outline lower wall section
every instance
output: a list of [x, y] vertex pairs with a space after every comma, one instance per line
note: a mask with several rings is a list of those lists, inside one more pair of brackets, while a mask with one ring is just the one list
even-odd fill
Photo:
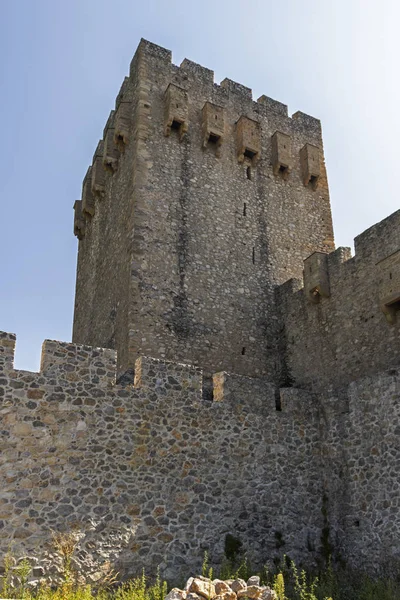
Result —
[[324, 475], [328, 512], [335, 545], [342, 557], [355, 567], [361, 566], [373, 570], [382, 565], [388, 566], [393, 560], [400, 567], [400, 369], [392, 369], [383, 373], [362, 379], [351, 384], [337, 396], [328, 398], [322, 404], [325, 425], [324, 456]]
[[99, 564], [109, 561], [118, 571], [127, 574], [161, 567], [162, 574], [171, 579], [190, 573], [195, 566], [200, 568], [206, 548], [216, 564], [223, 559], [226, 534], [236, 537], [255, 564], [260, 564], [286, 551], [296, 559], [315, 560], [320, 544], [321, 510], [320, 449], [317, 412], [309, 394], [294, 390], [282, 391], [282, 411], [276, 411], [276, 389], [268, 382], [223, 374], [215, 376], [215, 402], [202, 401], [202, 372], [195, 368], [144, 358], [137, 363], [135, 386], [122, 387], [114, 384], [112, 365], [115, 352], [45, 341], [41, 374], [11, 370], [12, 336], [3, 336], [4, 369], [0, 376], [1, 391], [0, 516], [0, 556], [12, 545], [13, 554], [39, 554], [45, 567], [51, 530], [75, 530], [80, 539], [77, 561], [85, 571], [98, 571]]
[[160, 567], [163, 576], [173, 580], [199, 569], [206, 549], [216, 565], [223, 559], [226, 535], [234, 536], [256, 566], [286, 554], [298, 561], [313, 563], [331, 547], [356, 565], [378, 564], [399, 554], [399, 420], [400, 378], [398, 370], [354, 383], [338, 397], [322, 399], [302, 390], [291, 388], [278, 390], [268, 382], [221, 373], [214, 376], [214, 402], [202, 400], [202, 373], [200, 369], [144, 358], [137, 361], [135, 386], [115, 385], [115, 352], [56, 342], [44, 342], [41, 373], [12, 370], [14, 336], [0, 334], [0, 556], [10, 548], [15, 555], [38, 555], [44, 568], [49, 564], [51, 531], [75, 531], [80, 541], [75, 562], [87, 573], [94, 573], [108, 560], [115, 569], [126, 575]]

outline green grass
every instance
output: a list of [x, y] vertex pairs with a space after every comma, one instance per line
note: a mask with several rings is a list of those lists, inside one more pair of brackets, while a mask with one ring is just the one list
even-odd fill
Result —
[[[205, 553], [202, 568], [202, 574], [210, 578], [232, 579], [241, 578], [246, 580], [252, 575], [260, 575], [262, 584], [268, 585], [275, 590], [278, 600], [400, 600], [400, 571], [396, 568], [388, 569], [387, 576], [376, 578], [371, 574], [342, 567], [334, 569], [330, 563], [318, 573], [310, 573], [298, 568], [292, 560], [286, 558], [280, 567], [272, 571], [265, 567], [259, 572], [252, 568], [248, 560], [244, 558], [237, 564], [227, 559], [218, 570], [209, 565], [209, 555]], [[0, 598], [20, 598], [30, 600], [164, 600], [169, 588], [157, 572], [152, 578], [147, 578], [144, 571], [141, 576], [122, 583], [118, 581], [118, 574], [109, 568], [105, 568], [103, 577], [98, 581], [95, 588], [85, 583], [74, 572], [71, 566], [75, 547], [72, 538], [54, 536], [55, 547], [63, 560], [62, 582], [56, 589], [44, 580], [34, 591], [27, 585], [31, 572], [31, 567], [28, 561], [24, 560], [18, 562], [8, 553], [4, 559], [4, 573], [0, 580]], [[188, 572], [187, 578], [197, 574]]]

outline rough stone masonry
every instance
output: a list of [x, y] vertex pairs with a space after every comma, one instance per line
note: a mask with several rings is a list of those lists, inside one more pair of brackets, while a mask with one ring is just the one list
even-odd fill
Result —
[[76, 567], [94, 575], [105, 561], [126, 575], [160, 566], [162, 575], [173, 581], [200, 566], [206, 549], [215, 565], [223, 561], [227, 535], [256, 565], [281, 558], [284, 553], [304, 564], [326, 559], [329, 552], [353, 565], [376, 569], [400, 558], [400, 210], [356, 238], [353, 259], [348, 248], [334, 249], [331, 213], [319, 120], [299, 112], [289, 117], [286, 105], [264, 96], [253, 102], [250, 89], [227, 79], [215, 85], [212, 71], [185, 59], [179, 67], [172, 64], [170, 51], [141, 40], [84, 180], [81, 199], [75, 202], [74, 231], [79, 240], [73, 343], [45, 341], [38, 374], [13, 369], [14, 334], [0, 335], [0, 552], [36, 556], [43, 572], [52, 568], [51, 531], [75, 531], [77, 542]]

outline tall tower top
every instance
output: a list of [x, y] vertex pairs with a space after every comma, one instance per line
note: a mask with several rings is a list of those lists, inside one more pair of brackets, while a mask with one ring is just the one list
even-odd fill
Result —
[[251, 376], [279, 377], [281, 362], [274, 287], [302, 273], [304, 259], [312, 253], [333, 250], [333, 233], [320, 121], [299, 111], [289, 118], [286, 106], [264, 95], [254, 102], [251, 89], [229, 79], [214, 84], [214, 72], [185, 58], [179, 67], [172, 64], [170, 51], [142, 39], [118, 95], [84, 181], [81, 200], [75, 203], [75, 232], [79, 240], [75, 314], [73, 341], [117, 349], [120, 372], [131, 369], [138, 354], [197, 364], [210, 371], [227, 370]]

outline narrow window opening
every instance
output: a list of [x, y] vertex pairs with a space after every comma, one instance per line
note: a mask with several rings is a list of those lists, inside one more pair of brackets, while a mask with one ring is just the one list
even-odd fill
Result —
[[209, 143], [213, 144], [217, 144], [220, 139], [220, 136], [212, 133], [210, 133], [208, 140]]
[[251, 160], [255, 157], [257, 153], [246, 148], [244, 155], [245, 157], [250, 159]]
[[247, 348], [243, 347], [242, 348], [241, 354], [244, 355], [245, 355], [246, 351], [246, 349]]
[[213, 401], [214, 394], [213, 385], [213, 381], [212, 376], [207, 375], [209, 374], [205, 374], [204, 373], [203, 378], [202, 399], [206, 401], [211, 402]]
[[253, 247], [252, 250], [252, 261], [254, 265], [255, 263], [255, 247]]
[[244, 203], [243, 208], [243, 216], [246, 216], [247, 210], [247, 205], [248, 204]]
[[215, 114], [215, 120], [219, 119], [218, 118], [217, 114], [216, 116]]
[[309, 186], [314, 189], [316, 188], [318, 180], [318, 177], [311, 174], [309, 182]]
[[280, 392], [278, 388], [275, 393], [275, 405], [276, 411], [282, 411], [282, 405], [281, 401]]
[[247, 179], [250, 180], [252, 180], [252, 173], [251, 168], [249, 165], [246, 170]]
[[176, 104], [176, 108], [179, 108], [179, 104]]
[[389, 278], [392, 279], [392, 274], [390, 271], [389, 276]]
[[171, 129], [174, 130], [180, 130], [181, 126], [181, 122], [177, 121], [178, 120], [173, 120], [171, 125]]

